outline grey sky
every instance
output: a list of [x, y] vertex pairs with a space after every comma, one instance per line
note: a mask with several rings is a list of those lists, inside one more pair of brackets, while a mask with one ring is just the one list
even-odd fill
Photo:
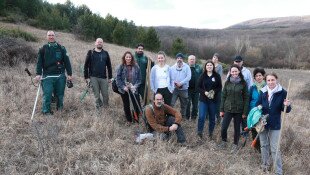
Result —
[[[258, 18], [297, 16], [310, 15], [310, 9], [309, 11], [310, 1], [308, 0], [212, 0], [214, 1], [206, 0], [129, 0], [92, 0], [70, 0], [76, 5], [86, 4], [94, 13], [99, 13], [103, 18], [108, 13], [122, 20], [124, 19], [131, 20], [137, 25], [148, 26], [178, 26], [194, 28], [206, 28], [213, 29], [224, 28], [248, 20]], [[47, 0], [48, 2], [55, 3], [59, 2], [63, 3], [67, 0]]]

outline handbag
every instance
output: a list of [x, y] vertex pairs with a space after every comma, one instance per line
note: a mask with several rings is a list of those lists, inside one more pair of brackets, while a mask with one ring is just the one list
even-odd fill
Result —
[[118, 89], [116, 82], [116, 81], [115, 77], [112, 81], [112, 88], [113, 92], [120, 94], [121, 94]]

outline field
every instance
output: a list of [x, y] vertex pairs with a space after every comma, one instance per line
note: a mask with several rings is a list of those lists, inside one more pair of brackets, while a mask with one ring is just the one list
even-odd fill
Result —
[[[37, 88], [31, 85], [31, 80], [24, 70], [27, 66], [33, 74], [36, 66], [32, 64], [27, 65], [23, 63], [13, 68], [0, 66], [0, 111], [1, 115], [0, 126], [0, 174], [129, 174], [133, 175], [142, 174], [264, 174], [260, 169], [260, 154], [250, 147], [250, 142], [236, 155], [230, 154], [228, 150], [217, 150], [217, 144], [219, 140], [219, 126], [216, 127], [217, 138], [214, 143], [205, 138], [202, 142], [198, 141], [196, 134], [197, 121], [184, 121], [183, 125], [187, 138], [187, 147], [179, 146], [173, 136], [169, 143], [158, 140], [140, 145], [134, 144], [134, 132], [138, 129], [138, 125], [125, 126], [125, 119], [123, 115], [121, 98], [110, 90], [110, 107], [102, 111], [102, 115], [97, 115], [92, 94], [87, 96], [82, 104], [79, 100], [80, 95], [86, 87], [81, 69], [84, 63], [85, 56], [88, 50], [94, 48], [94, 43], [85, 42], [75, 39], [74, 35], [66, 33], [56, 32], [57, 40], [67, 48], [74, 69], [73, 80], [74, 85], [73, 89], [66, 89], [65, 96], [65, 106], [63, 112], [56, 112], [53, 117], [45, 117], [40, 114], [41, 104], [41, 97], [38, 102], [37, 111], [32, 122], [30, 118], [36, 94]], [[293, 107], [292, 112], [286, 115], [281, 144], [284, 174], [310, 174], [310, 129], [309, 125], [310, 105], [309, 96], [310, 72], [305, 70], [276, 70], [267, 70], [277, 72], [280, 78], [280, 83], [287, 89], [288, 79], [293, 79], [289, 94]], [[45, 43], [45, 31], [22, 25], [0, 23], [1, 26], [21, 29], [32, 33], [38, 37], [40, 41], [31, 43], [36, 50]], [[120, 63], [122, 54], [127, 50], [134, 51], [134, 49], [105, 43], [104, 48], [109, 52], [112, 59], [113, 69]], [[228, 136], [230, 142], [233, 140], [231, 127]], [[155, 58], [155, 53], [146, 52], [150, 57]], [[168, 62], [171, 66], [175, 60], [169, 58]]]

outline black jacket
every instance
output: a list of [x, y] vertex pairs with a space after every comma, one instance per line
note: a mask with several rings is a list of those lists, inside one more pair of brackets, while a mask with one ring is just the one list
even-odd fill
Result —
[[94, 50], [89, 50], [87, 54], [86, 59], [84, 66], [84, 78], [86, 79], [90, 77], [90, 76], [100, 78], [107, 78], [106, 71], [107, 68], [108, 70], [108, 78], [111, 79], [112, 77], [112, 69], [110, 57], [107, 51], [103, 50], [101, 52], [97, 52]]

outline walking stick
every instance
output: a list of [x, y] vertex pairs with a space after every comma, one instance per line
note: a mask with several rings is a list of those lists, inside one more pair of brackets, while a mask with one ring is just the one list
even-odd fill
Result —
[[143, 101], [145, 106], [146, 105], [148, 104], [150, 99], [149, 100], [150, 92], [150, 80], [149, 76], [150, 78], [151, 62], [152, 62], [150, 58], [148, 58], [147, 68], [146, 73], [146, 78], [145, 76], [146, 80], [144, 90], [144, 96]]
[[[275, 166], [276, 167], [278, 152], [280, 145], [282, 131], [284, 127], [286, 111], [287, 109], [287, 105], [285, 105], [284, 108], [284, 110], [281, 117], [282, 121], [281, 122], [281, 127], [279, 135], [279, 137], [276, 149], [276, 153], [273, 167], [274, 173], [276, 170]], [[286, 99], [289, 99], [289, 93], [290, 89], [291, 79], [289, 79], [289, 83], [288, 86]]]
[[34, 115], [36, 108], [38, 98], [40, 91], [41, 85], [41, 81], [38, 86], [37, 94], [36, 95], [35, 102], [33, 108], [31, 119], [32, 122]]
[[128, 93], [130, 106], [132, 115], [132, 119], [138, 121], [138, 117], [136, 112], [135, 111], [131, 97], [130, 93], [131, 91], [129, 88], [127, 92]]

